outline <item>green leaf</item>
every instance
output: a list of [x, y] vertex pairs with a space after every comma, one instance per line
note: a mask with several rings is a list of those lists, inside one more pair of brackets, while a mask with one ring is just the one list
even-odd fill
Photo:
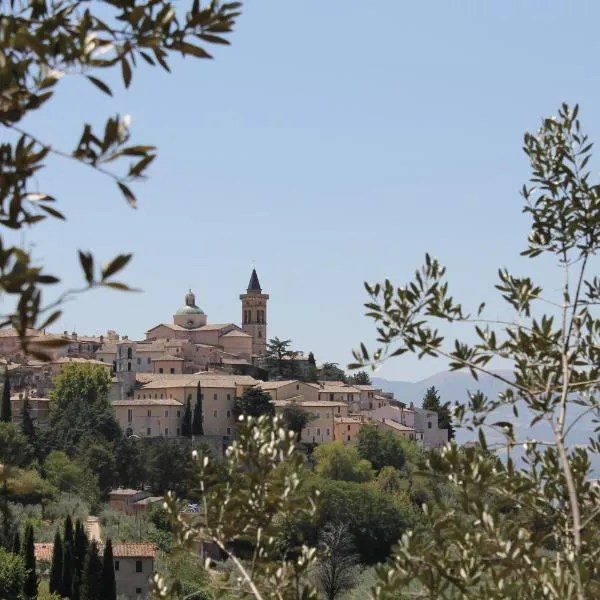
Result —
[[137, 201], [135, 197], [129, 188], [125, 184], [121, 182], [117, 182], [120, 189], [131, 207], [137, 208]]
[[195, 46], [189, 43], [185, 42], [174, 42], [172, 45], [172, 49], [181, 51], [185, 55], [189, 54], [201, 58], [212, 58], [212, 56], [205, 50], [199, 46]]
[[79, 259], [87, 281], [90, 286], [94, 280], [93, 271], [93, 258], [91, 254], [92, 253], [79, 251]]
[[103, 287], [107, 287], [122, 291], [138, 292], [140, 290], [133, 288], [130, 287], [123, 283], [119, 282], [114, 282], [110, 281], [112, 282], [102, 282]]
[[123, 56], [121, 60], [122, 72], [123, 80], [126, 88], [128, 88], [130, 84], [132, 76], [132, 72], [131, 67], [125, 56]]
[[112, 96], [112, 92], [109, 86], [99, 79], [90, 75], [85, 76], [95, 85], [101, 90], [105, 93], [111, 96]]
[[123, 269], [130, 261], [133, 255], [131, 254], [120, 254], [102, 268], [102, 279], [105, 280], [117, 272]]

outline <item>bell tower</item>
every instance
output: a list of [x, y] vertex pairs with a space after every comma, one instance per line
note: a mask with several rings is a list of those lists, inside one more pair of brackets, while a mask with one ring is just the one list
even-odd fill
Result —
[[256, 271], [257, 270], [253, 269], [246, 293], [239, 296], [242, 303], [242, 327], [243, 331], [252, 336], [252, 353], [260, 356], [264, 356], [266, 352], [267, 332], [267, 302], [269, 299], [269, 294], [263, 294]]

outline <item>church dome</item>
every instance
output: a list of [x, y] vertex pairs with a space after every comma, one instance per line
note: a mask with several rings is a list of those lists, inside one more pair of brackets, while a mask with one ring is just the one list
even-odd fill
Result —
[[190, 288], [185, 297], [185, 305], [176, 311], [175, 315], [204, 315], [204, 311], [195, 304], [195, 296]]
[[185, 305], [176, 311], [175, 315], [192, 315], [196, 314], [205, 315], [204, 311], [200, 308], [196, 306]]

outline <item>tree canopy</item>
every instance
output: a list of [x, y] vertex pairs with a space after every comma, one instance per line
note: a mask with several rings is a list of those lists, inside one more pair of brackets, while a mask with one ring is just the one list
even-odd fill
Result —
[[236, 398], [234, 402], [234, 414], [239, 415], [249, 416], [257, 418], [263, 415], [272, 416], [275, 414], [275, 406], [270, 395], [260, 388], [253, 387], [246, 390], [240, 398]]

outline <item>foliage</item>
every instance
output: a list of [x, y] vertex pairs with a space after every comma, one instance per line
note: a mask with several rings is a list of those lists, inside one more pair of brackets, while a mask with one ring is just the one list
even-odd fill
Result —
[[361, 385], [371, 385], [372, 383], [371, 379], [367, 371], [361, 370], [350, 376], [348, 381], [350, 384]]
[[360, 429], [358, 436], [358, 442], [357, 446], [360, 457], [370, 462], [377, 472], [388, 465], [397, 469], [402, 469], [405, 463], [404, 447], [400, 437], [389, 431], [381, 432], [376, 425], [367, 424]]
[[[600, 186], [592, 182], [588, 166], [592, 146], [580, 125], [577, 107], [562, 105], [556, 117], [544, 119], [535, 134], [526, 133], [523, 144], [532, 170], [530, 182], [521, 189], [531, 226], [523, 256], [533, 259], [551, 259], [560, 269], [560, 296], [556, 299], [528, 276], [516, 276], [501, 268], [497, 288], [516, 316], [505, 321], [485, 318], [484, 305], [471, 315], [449, 294], [444, 267], [429, 255], [409, 285], [395, 287], [390, 281], [366, 286], [371, 298], [366, 307], [377, 323], [380, 347], [372, 354], [363, 346], [355, 352], [356, 366], [377, 363], [388, 357], [413, 352], [420, 356], [446, 357], [452, 370], [467, 369], [474, 377], [485, 373], [503, 382], [507, 389], [494, 399], [479, 392], [471, 393], [464, 403], [457, 404], [452, 415], [457, 424], [477, 432], [479, 444], [463, 450], [450, 443], [441, 453], [428, 456], [427, 472], [453, 484], [454, 500], [442, 495], [427, 504], [427, 522], [402, 539], [391, 565], [387, 566], [374, 596], [380, 597], [418, 581], [424, 597], [507, 599], [585, 600], [600, 597], [600, 565], [598, 557], [600, 487], [591, 480], [591, 457], [597, 458], [600, 448], [597, 428], [587, 444], [574, 443], [573, 432], [598, 414], [597, 391], [600, 369], [599, 321], [596, 308], [600, 299], [600, 280], [589, 272], [600, 245]], [[435, 322], [474, 323], [477, 343], [457, 341], [448, 347]], [[530, 427], [545, 425], [549, 437], [542, 443], [519, 436], [511, 421], [497, 415], [497, 409], [512, 410], [514, 418], [526, 418]], [[491, 370], [488, 365], [495, 358], [505, 358], [512, 366], [511, 377]], [[505, 448], [509, 456], [506, 463], [490, 459], [490, 451]], [[513, 457], [516, 449], [522, 450], [523, 460], [517, 463]], [[501, 442], [490, 442], [489, 431]]]
[[24, 467], [30, 464], [33, 457], [33, 449], [24, 435], [16, 424], [10, 423], [0, 422], [0, 463], [18, 467]]
[[[280, 524], [293, 517], [309, 516], [311, 507], [309, 500], [299, 489], [304, 478], [303, 459], [295, 450], [294, 434], [283, 429], [281, 419], [262, 416], [257, 419], [241, 417], [236, 439], [226, 452], [225, 464], [226, 478], [215, 485], [204, 485], [211, 480], [213, 466], [207, 457], [195, 453], [194, 457], [199, 464], [203, 511], [193, 523], [179, 518], [179, 505], [174, 495], [167, 495], [167, 502], [178, 544], [182, 548], [188, 547], [192, 538], [211, 540], [226, 554], [234, 566], [238, 577], [234, 587], [235, 597], [252, 596], [257, 599], [276, 598], [314, 598], [314, 590], [303, 578], [314, 559], [314, 552], [302, 547], [290, 547], [286, 545]], [[156, 576], [154, 582], [155, 592], [164, 597], [173, 597], [173, 584]], [[241, 548], [246, 548], [247, 563], [240, 556]]]
[[200, 380], [197, 385], [196, 402], [194, 408], [191, 426], [191, 433], [194, 435], [203, 435], [204, 433], [203, 423], [204, 419], [203, 412], [203, 394], [201, 390], [201, 385]]
[[307, 539], [314, 539], [314, 533], [319, 531], [329, 522], [340, 522], [346, 524], [354, 539], [363, 564], [372, 564], [386, 560], [390, 555], [392, 548], [406, 531], [415, 524], [416, 517], [412, 509], [405, 505], [399, 505], [393, 498], [366, 485], [353, 482], [333, 481], [317, 478], [310, 483], [306, 493], [313, 493], [312, 490], [319, 490], [316, 514], [312, 524], [299, 525], [308, 529]]
[[96, 476], [100, 491], [103, 496], [112, 488], [114, 483], [117, 478], [116, 469], [116, 460], [112, 445], [105, 441], [92, 439], [82, 441], [78, 450], [78, 462], [83, 472], [88, 470]]
[[60, 594], [62, 589], [63, 567], [63, 550], [62, 537], [58, 531], [56, 531], [53, 546], [52, 562], [50, 571], [49, 590], [51, 594], [54, 593]]
[[310, 351], [308, 355], [308, 365], [311, 367], [316, 367], [316, 361], [314, 355], [312, 351]]
[[31, 417], [31, 410], [29, 398], [27, 394], [24, 399], [21, 414], [21, 428], [22, 432], [32, 446], [35, 444], [36, 438], [36, 430], [33, 421]]
[[76, 363], [64, 365], [53, 381], [53, 388], [50, 395], [52, 403], [50, 428], [53, 438], [53, 448], [61, 449], [72, 456], [83, 437], [88, 442], [92, 433], [95, 438], [114, 441], [122, 435], [112, 407], [109, 401], [110, 378], [103, 366]]
[[316, 462], [315, 472], [323, 477], [334, 480], [361, 482], [369, 481], [373, 477], [373, 473], [371, 463], [367, 460], [361, 459], [357, 449], [354, 445], [346, 445], [339, 441], [319, 445], [313, 452], [313, 457]]
[[112, 546], [112, 544], [110, 537], [106, 542], [104, 550], [103, 560], [102, 581], [102, 600], [116, 600], [116, 585], [114, 565]]
[[81, 580], [80, 595], [80, 600], [103, 600], [102, 595], [102, 585], [103, 565], [99, 553], [98, 545], [96, 540], [92, 539], [88, 547], [84, 563]]
[[266, 358], [269, 365], [269, 370], [283, 377], [283, 375], [292, 368], [292, 361], [289, 360], [296, 357], [298, 352], [291, 350], [292, 339], [281, 340], [277, 337], [268, 340], [266, 351]]
[[282, 416], [284, 424], [287, 430], [294, 432], [296, 435], [296, 440], [299, 442], [301, 438], [301, 433], [311, 419], [311, 415], [300, 405], [291, 403], [284, 407], [282, 411]]
[[165, 575], [174, 592], [177, 599], [184, 598], [190, 596], [194, 598], [193, 594], [200, 594], [206, 591], [210, 584], [210, 580], [208, 575], [197, 556], [190, 552], [180, 551], [170, 553], [167, 557], [165, 567]]
[[140, 489], [148, 482], [149, 476], [149, 454], [147, 444], [142, 440], [123, 436], [114, 442], [113, 447], [115, 459], [115, 470], [119, 485], [127, 488]]
[[234, 403], [234, 414], [238, 416], [242, 415], [257, 418], [264, 415], [272, 417], [275, 413], [275, 407], [269, 394], [260, 388], [248, 388], [240, 398], [235, 398]]
[[191, 393], [187, 398], [183, 415], [181, 429], [182, 436], [187, 437], [191, 436], [192, 430], [192, 421], [191, 398]]
[[38, 582], [38, 578], [36, 572], [36, 563], [34, 541], [34, 531], [32, 525], [27, 525], [25, 532], [23, 553], [25, 573], [23, 585], [23, 592], [24, 600], [33, 600], [37, 598]]
[[422, 404], [423, 409], [434, 411], [438, 414], [438, 428], [448, 430], [448, 439], [455, 439], [455, 431], [452, 422], [452, 416], [449, 402], [442, 404], [440, 399], [438, 390], [433, 385], [427, 389]]
[[47, 457], [43, 465], [43, 471], [47, 480], [58, 489], [62, 491], [72, 491], [76, 489], [83, 475], [82, 469], [75, 463], [71, 461], [66, 453], [62, 451], [54, 450]]
[[[241, 3], [211, 2], [203, 6], [195, 0], [183, 10], [176, 4], [166, 0], [138, 3], [131, 0], [118, 0], [108, 3], [82, 3], [78, 0], [61, 0], [52, 3], [24, 0], [6, 6], [0, 25], [0, 54], [2, 58], [2, 100], [0, 104], [0, 122], [6, 130], [0, 148], [3, 163], [0, 199], [3, 215], [2, 226], [12, 231], [31, 226], [49, 217], [64, 220], [64, 215], [57, 209], [53, 195], [38, 189], [36, 176], [52, 155], [80, 163], [114, 180], [127, 202], [134, 208], [137, 202], [129, 183], [144, 178], [147, 169], [155, 157], [155, 147], [130, 143], [129, 118], [117, 115], [109, 118], [99, 131], [86, 124], [72, 151], [58, 149], [49, 141], [39, 139], [34, 132], [22, 129], [33, 111], [43, 109], [59, 87], [63, 75], [84, 77], [101, 92], [112, 95], [110, 87], [98, 77], [98, 71], [105, 71], [109, 79], [120, 72], [125, 87], [129, 88], [139, 59], [146, 65], [159, 66], [169, 72], [169, 58], [174, 53], [196, 58], [211, 58], [202, 44], [228, 44], [223, 36], [232, 30]], [[13, 325], [21, 336], [23, 348], [30, 327], [44, 329], [60, 317], [62, 303], [75, 294], [97, 286], [123, 290], [129, 287], [112, 279], [131, 259], [131, 254], [120, 254], [97, 270], [92, 253], [78, 252], [86, 284], [81, 290], [68, 290], [48, 305], [42, 301], [43, 289], [60, 281], [56, 277], [46, 272], [18, 242], [11, 246], [10, 237], [0, 239], [3, 251], [0, 269], [3, 291], [11, 297], [10, 305], [16, 308], [0, 316], [0, 326]], [[48, 352], [30, 349], [31, 354], [46, 357]], [[70, 102], [69, 96], [58, 97]]]
[[12, 423], [12, 409], [10, 397], [11, 397], [11, 392], [10, 377], [5, 372], [4, 380], [2, 396], [2, 402], [0, 408], [0, 422], [7, 423]]
[[36, 470], [25, 470], [15, 469], [7, 480], [7, 490], [10, 501], [22, 504], [42, 504], [54, 498], [57, 493], [57, 489], [48, 482], [42, 478]]
[[344, 371], [339, 367], [338, 363], [326, 362], [322, 364], [319, 372], [321, 379], [332, 381], [340, 381], [345, 382], [347, 381], [347, 377]]
[[359, 569], [358, 565], [359, 555], [355, 551], [352, 537], [344, 523], [330, 523], [325, 525], [319, 536], [318, 560], [314, 575], [317, 585], [327, 600], [336, 600], [342, 594], [356, 586], [359, 576]]
[[26, 572], [24, 562], [21, 556], [15, 555], [0, 547], [0, 597], [4, 600], [21, 600], [22, 596], [23, 583], [25, 579]]

